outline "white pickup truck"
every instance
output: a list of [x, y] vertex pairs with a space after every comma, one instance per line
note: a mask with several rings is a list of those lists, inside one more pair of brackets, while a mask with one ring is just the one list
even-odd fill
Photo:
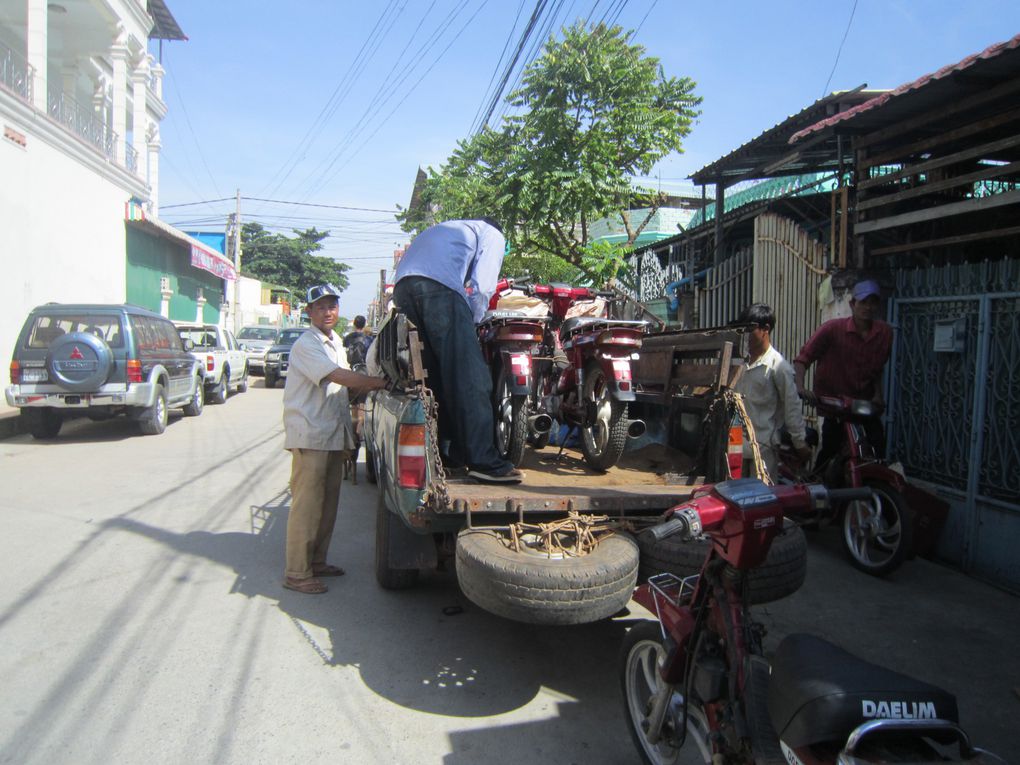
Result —
[[240, 393], [247, 391], [248, 369], [246, 353], [242, 350], [231, 332], [217, 325], [191, 322], [174, 322], [185, 346], [200, 363], [204, 378], [205, 400], [219, 405], [225, 402], [231, 388]]

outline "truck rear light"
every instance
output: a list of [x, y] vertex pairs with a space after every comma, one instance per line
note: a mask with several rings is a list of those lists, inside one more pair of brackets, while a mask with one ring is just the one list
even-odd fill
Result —
[[10, 384], [17, 385], [21, 383], [21, 375], [20, 362], [12, 360], [10, 364]]
[[425, 425], [405, 425], [400, 426], [398, 433], [397, 466], [398, 470], [398, 484], [401, 488], [410, 489], [423, 489], [425, 485], [426, 462], [425, 443]]
[[728, 466], [731, 478], [742, 478], [743, 451], [743, 431], [742, 426], [738, 425], [730, 426], [727, 453], [727, 458]]
[[213, 372], [215, 369], [215, 358], [211, 355], [207, 355], [206, 364], [206, 370], [209, 372]]
[[126, 378], [128, 383], [140, 383], [143, 381], [142, 374], [142, 366], [140, 360], [136, 359], [128, 359], [126, 362]]

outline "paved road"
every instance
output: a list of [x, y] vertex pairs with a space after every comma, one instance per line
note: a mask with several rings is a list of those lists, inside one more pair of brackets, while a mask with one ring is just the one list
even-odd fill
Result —
[[[333, 560], [349, 570], [324, 596], [305, 596], [280, 589], [289, 461], [281, 448], [280, 390], [266, 390], [259, 384], [195, 419], [174, 418], [162, 437], [139, 437], [127, 420], [73, 422], [50, 444], [23, 435], [0, 442], [0, 538], [0, 688], [0, 763], [441, 763], [448, 765], [636, 762], [620, 713], [615, 657], [627, 619], [571, 629], [532, 628], [491, 617], [464, 600], [449, 572], [427, 576], [417, 590], [392, 594], [377, 588], [372, 573], [374, 486], [344, 484]], [[787, 631], [809, 629], [957, 691], [968, 726], [980, 742], [1020, 762], [1020, 664], [1013, 646], [1020, 627], [1017, 599], [922, 560], [884, 583], [850, 571], [824, 533], [812, 549], [810, 583], [797, 595], [762, 612], [773, 639]]]

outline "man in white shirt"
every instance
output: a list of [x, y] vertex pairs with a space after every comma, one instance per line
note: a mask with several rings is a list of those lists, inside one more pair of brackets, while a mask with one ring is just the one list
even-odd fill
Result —
[[364, 391], [385, 387], [384, 380], [347, 370], [341, 337], [333, 331], [338, 319], [338, 293], [330, 284], [309, 289], [307, 311], [312, 326], [298, 338], [290, 350], [289, 367], [283, 399], [284, 446], [292, 455], [291, 489], [292, 501], [288, 519], [284, 587], [307, 594], [320, 594], [328, 589], [319, 577], [343, 575], [343, 569], [327, 563], [326, 558], [337, 516], [343, 459], [356, 445], [350, 414], [348, 387]]
[[[747, 411], [753, 425], [761, 456], [770, 477], [774, 480], [778, 477], [778, 450], [781, 429], [785, 426], [790, 435], [798, 456], [805, 461], [811, 457], [811, 451], [805, 441], [806, 431], [801, 401], [796, 388], [792, 365], [771, 345], [771, 332], [775, 326], [775, 315], [770, 307], [760, 302], [745, 307], [735, 324], [751, 327], [748, 338], [748, 357], [734, 389], [743, 396]], [[751, 444], [745, 440], [743, 457], [742, 476], [749, 477], [756, 475]]]
[[496, 447], [491, 373], [485, 362], [477, 339], [476, 324], [484, 314], [495, 288], [505, 252], [505, 239], [499, 225], [488, 217], [477, 220], [452, 220], [437, 224], [418, 234], [401, 258], [396, 270], [394, 302], [417, 328], [424, 345], [423, 360], [428, 373], [428, 382], [438, 401], [440, 440], [450, 442], [443, 460], [447, 466], [467, 466], [469, 476], [483, 482], [498, 483], [518, 483], [524, 475], [501, 457]]

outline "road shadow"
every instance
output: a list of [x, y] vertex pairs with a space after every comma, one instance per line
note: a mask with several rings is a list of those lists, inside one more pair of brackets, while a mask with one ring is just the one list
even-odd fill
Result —
[[274, 600], [315, 655], [327, 666], [356, 667], [367, 687], [397, 705], [424, 712], [455, 717], [484, 717], [516, 710], [532, 701], [543, 688], [580, 703], [616, 698], [614, 665], [626, 624], [618, 620], [573, 627], [542, 627], [511, 622], [481, 610], [461, 595], [454, 571], [423, 572], [417, 587], [403, 591], [385, 591], [375, 582], [373, 569], [375, 486], [343, 484], [341, 507], [329, 560], [346, 568], [346, 576], [325, 580], [331, 590], [324, 595], [308, 596], [281, 587], [289, 492], [282, 492], [250, 510], [250, 532], [203, 532], [175, 533], [128, 518], [112, 519], [106, 526], [141, 535], [187, 555], [198, 556], [234, 570], [235, 578], [230, 593]]
[[[56, 446], [62, 444], [102, 443], [122, 441], [135, 438], [144, 437], [139, 430], [138, 423], [125, 415], [117, 415], [109, 418], [93, 420], [85, 415], [66, 417], [56, 438], [36, 439], [29, 434], [27, 428], [22, 428], [26, 444], [41, 446]], [[168, 418], [167, 429], [178, 426], [181, 421], [185, 419], [180, 411], [170, 410]]]

